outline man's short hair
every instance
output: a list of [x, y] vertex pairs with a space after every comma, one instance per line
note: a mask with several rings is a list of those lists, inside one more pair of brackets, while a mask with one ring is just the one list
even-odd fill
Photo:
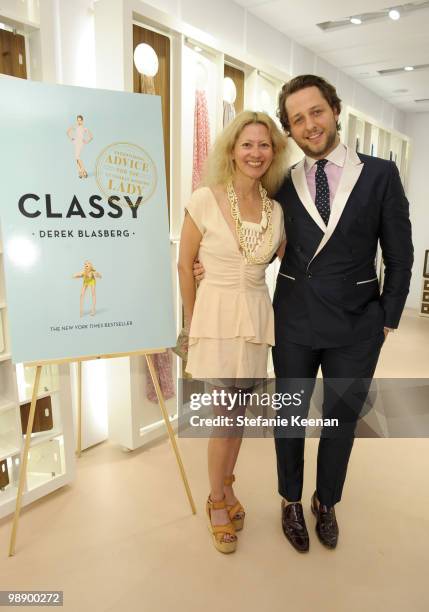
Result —
[[[322, 95], [326, 100], [331, 108], [339, 115], [341, 111], [341, 100], [338, 96], [335, 87], [320, 76], [308, 74], [306, 75], [300, 75], [292, 79], [284, 84], [279, 95], [277, 115], [285, 131], [290, 133], [290, 125], [286, 109], [286, 99], [292, 94], [309, 87], [317, 87]], [[341, 129], [341, 124], [337, 121], [337, 131]]]

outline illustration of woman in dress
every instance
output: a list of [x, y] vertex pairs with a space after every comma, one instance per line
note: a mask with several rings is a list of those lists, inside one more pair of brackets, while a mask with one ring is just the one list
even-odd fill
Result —
[[83, 317], [83, 307], [85, 295], [87, 288], [90, 287], [92, 296], [92, 303], [91, 316], [95, 315], [96, 311], [96, 278], [102, 278], [102, 275], [98, 272], [96, 270], [91, 262], [87, 260], [84, 263], [84, 267], [82, 271], [73, 275], [73, 278], [83, 278], [83, 283], [80, 296], [80, 316]]
[[84, 120], [82, 115], [77, 115], [77, 122], [75, 126], [70, 127], [67, 131], [67, 135], [74, 144], [74, 151], [78, 169], [78, 174], [79, 178], [87, 178], [88, 175], [81, 159], [81, 154], [83, 146], [89, 143], [93, 139], [93, 135], [88, 128], [84, 126]]

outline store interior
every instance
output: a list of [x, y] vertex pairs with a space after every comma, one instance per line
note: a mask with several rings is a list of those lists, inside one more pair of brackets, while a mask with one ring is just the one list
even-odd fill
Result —
[[[362, 609], [418, 612], [429, 609], [425, 578], [429, 555], [428, 506], [429, 441], [412, 428], [401, 437], [376, 427], [373, 437], [356, 439], [346, 490], [338, 512], [343, 526], [342, 545], [334, 554], [313, 543], [310, 557], [304, 559], [288, 549], [281, 531], [273, 440], [245, 439], [238, 467], [240, 496], [248, 499], [250, 522], [237, 554], [226, 559], [212, 548], [205, 523], [204, 504], [207, 495], [206, 440], [178, 439], [197, 509], [195, 517], [190, 510], [144, 358], [135, 356], [43, 367], [26, 478], [16, 555], [8, 558], [7, 549], [14, 509], [35, 369], [12, 363], [2, 246], [0, 242], [0, 589], [64, 591], [64, 609], [73, 611], [198, 610], [232, 609], [254, 611], [266, 606], [272, 612], [291, 606], [300, 611], [354, 612]], [[211, 145], [233, 115], [244, 109], [265, 111], [276, 120], [277, 100], [283, 83], [298, 74], [315, 73], [334, 83], [342, 100], [341, 140], [356, 151], [396, 162], [409, 201], [415, 257], [410, 290], [400, 327], [387, 339], [376, 371], [378, 378], [429, 379], [429, 239], [425, 177], [429, 160], [429, 2], [415, 2], [393, 7], [382, 1], [316, 2], [229, 0], [2, 0], [0, 8], [0, 91], [5, 78], [16, 78], [161, 96], [173, 288], [177, 332], [183, 323], [177, 272], [178, 248], [185, 207], [197, 182], [194, 160], [194, 126], [198, 106], [205, 107], [205, 136]], [[170, 423], [177, 429], [181, 363], [170, 351], [155, 364], [167, 374], [163, 386]], [[311, 497], [317, 456], [317, 439], [308, 439], [305, 500]], [[272, 298], [280, 262], [274, 261], [267, 270], [267, 281]], [[296, 163], [304, 155], [289, 138], [289, 162]], [[81, 380], [82, 417], [79, 428], [77, 380]], [[379, 252], [376, 272], [382, 284], [384, 266]], [[142, 44], [152, 52], [140, 57], [135, 51]]]

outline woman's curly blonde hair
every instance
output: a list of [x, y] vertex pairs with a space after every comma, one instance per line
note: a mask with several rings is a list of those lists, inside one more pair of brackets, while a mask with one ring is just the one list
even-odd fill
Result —
[[252, 124], [260, 124], [266, 127], [270, 136], [273, 148], [273, 159], [269, 168], [260, 181], [270, 196], [274, 196], [286, 176], [288, 164], [286, 152], [287, 138], [268, 114], [262, 112], [244, 111], [237, 115], [233, 121], [226, 127], [216, 140], [206, 162], [202, 182], [202, 186], [226, 185], [235, 175], [235, 163], [232, 157], [234, 147], [241, 133], [246, 126]]

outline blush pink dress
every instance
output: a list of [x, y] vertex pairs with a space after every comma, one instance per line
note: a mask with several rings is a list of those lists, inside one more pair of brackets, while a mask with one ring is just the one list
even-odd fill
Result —
[[[267, 377], [268, 348], [274, 345], [274, 317], [272, 305], [265, 279], [265, 271], [270, 261], [285, 237], [282, 207], [277, 202], [272, 200], [273, 243], [262, 264], [248, 263], [239, 248], [237, 239], [222, 213], [211, 189], [205, 187], [195, 190], [186, 208], [202, 235], [198, 257], [205, 270], [205, 275], [198, 288], [190, 329], [188, 359], [186, 370], [195, 379], [258, 379]], [[264, 240], [257, 250], [256, 255], [263, 253], [266, 247]]]
[[75, 158], [76, 160], [80, 159], [81, 152], [84, 144], [87, 144], [90, 139], [90, 134], [89, 129], [81, 125], [79, 125], [74, 128], [73, 133], [73, 138], [75, 153]]

